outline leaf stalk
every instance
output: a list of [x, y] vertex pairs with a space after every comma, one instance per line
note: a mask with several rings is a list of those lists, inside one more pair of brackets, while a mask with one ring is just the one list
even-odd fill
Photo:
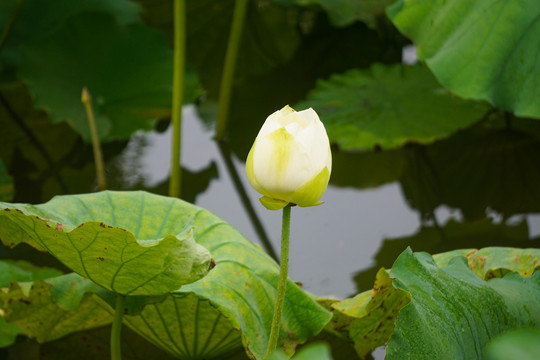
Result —
[[86, 87], [83, 87], [81, 99], [83, 104], [85, 107], [88, 120], [90, 128], [91, 137], [93, 148], [94, 158], [97, 176], [98, 186], [99, 190], [106, 190], [107, 186], [105, 174], [103, 157], [98, 133], [92, 103], [92, 99], [90, 93]]
[[121, 335], [122, 321], [124, 310], [124, 306], [125, 296], [117, 293], [116, 302], [115, 313], [113, 322], [112, 326], [110, 344], [111, 342], [111, 360], [121, 360]]
[[218, 140], [222, 140], [225, 135], [227, 127], [230, 104], [232, 84], [241, 36], [247, 8], [248, 0], [236, 0], [232, 25], [227, 48], [224, 67], [220, 87], [218, 103], [218, 110], [216, 126], [216, 133], [215, 138]]
[[181, 193], [181, 168], [180, 164], [181, 158], [181, 133], [183, 94], [184, 90], [183, 86], [184, 82], [185, 64], [186, 29], [186, 11], [185, 0], [174, 0], [174, 50], [173, 73], [172, 115], [172, 146], [171, 169], [171, 175], [169, 185], [169, 196], [174, 197], [180, 197]]

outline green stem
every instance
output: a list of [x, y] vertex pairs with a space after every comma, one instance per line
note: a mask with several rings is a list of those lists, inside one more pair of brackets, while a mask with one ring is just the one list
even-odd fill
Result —
[[236, 0], [231, 31], [230, 33], [223, 72], [221, 81], [218, 104], [218, 112], [216, 126], [216, 139], [221, 140], [224, 138], [227, 126], [231, 95], [232, 84], [238, 51], [244, 21], [247, 8], [248, 0]]
[[90, 129], [92, 144], [93, 146], [94, 158], [97, 176], [98, 186], [100, 190], [106, 190], [107, 187], [105, 174], [104, 165], [100, 142], [94, 115], [91, 96], [87, 88], [83, 87], [81, 99], [83, 104], [85, 107]]
[[184, 74], [185, 68], [185, 53], [186, 37], [185, 33], [186, 23], [186, 11], [185, 0], [174, 0], [174, 53], [173, 84], [172, 107], [172, 128], [173, 126], [172, 143], [171, 175], [169, 186], [169, 196], [174, 197], [179, 197], [181, 192], [181, 170], [180, 161], [181, 139], [181, 128], [182, 114]]
[[123, 295], [117, 294], [116, 301], [115, 313], [111, 333], [111, 341], [110, 339], [111, 347], [111, 360], [121, 360], [121, 337], [122, 319], [124, 311], [124, 302], [125, 298]]
[[0, 52], [1, 52], [15, 23], [17, 19], [23, 4], [23, 0], [17, 0], [15, 5], [15, 9], [13, 11], [9, 20], [0, 37]]
[[286, 290], [288, 271], [289, 247], [290, 224], [291, 210], [291, 205], [287, 205], [283, 210], [282, 225], [281, 252], [280, 272], [277, 291], [277, 295], [270, 335], [267, 351], [264, 359], [268, 359], [276, 349], [278, 341], [281, 324], [282, 313]]

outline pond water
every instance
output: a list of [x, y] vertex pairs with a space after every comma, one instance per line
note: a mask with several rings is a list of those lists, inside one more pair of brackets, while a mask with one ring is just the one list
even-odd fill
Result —
[[[518, 213], [512, 200], [518, 199], [518, 208], [527, 202], [525, 198], [537, 195], [536, 188], [530, 188], [528, 177], [536, 175], [537, 165], [530, 166], [533, 157], [514, 158], [524, 146], [529, 155], [540, 149], [540, 142], [532, 136], [514, 142], [515, 130], [506, 130], [501, 133], [508, 142], [503, 147], [499, 139], [474, 159], [482, 169], [484, 161], [493, 165], [481, 187], [487, 191], [478, 190], [478, 184], [470, 183], [471, 190], [466, 187], [459, 189], [468, 194], [475, 190], [484, 213], [479, 216], [470, 207], [476, 199], [459, 199], [454, 207], [432, 200], [435, 206], [416, 205], [425, 201], [411, 190], [411, 184], [401, 176], [390, 178], [380, 175], [380, 169], [397, 162], [386, 158], [400, 156], [390, 151], [371, 151], [350, 154], [334, 149], [334, 177], [323, 197], [324, 205], [308, 208], [292, 208], [290, 278], [303, 284], [304, 289], [318, 295], [333, 295], [344, 298], [372, 288], [375, 272], [382, 266], [389, 268], [397, 256], [409, 245], [416, 251], [424, 250], [434, 253], [460, 248], [473, 248], [495, 245], [523, 247], [537, 247], [540, 230], [540, 216], [534, 213]], [[182, 165], [185, 173], [184, 198], [213, 212], [235, 226], [249, 239], [259, 244], [272, 256], [277, 257], [279, 252], [281, 213], [266, 210], [258, 201], [259, 195], [250, 187], [245, 174], [243, 158], [213, 140], [213, 130], [200, 116], [195, 106], [184, 106], [183, 113]], [[110, 179], [110, 189], [141, 189], [166, 194], [169, 172], [170, 128], [160, 131], [136, 134], [129, 142], [116, 144], [108, 149], [107, 175]], [[15, 171], [15, 200], [36, 203], [45, 201], [54, 194], [46, 189], [47, 180], [41, 190], [26, 191], [29, 181], [25, 174], [31, 173], [31, 169], [22, 167]], [[1, 249], [1, 257], [26, 258], [40, 265], [59, 265], [51, 260], [25, 247], [13, 250]], [[464, 134], [458, 134], [432, 145], [399, 149], [417, 154]], [[465, 184], [473, 174], [467, 172], [471, 165], [465, 164], [463, 173], [454, 174]], [[91, 156], [85, 156], [81, 168], [92, 167]], [[373, 352], [374, 359], [384, 359], [384, 348]], [[85, 179], [86, 192], [96, 190], [93, 182]], [[463, 156], [457, 155], [450, 159], [463, 164]], [[420, 195], [431, 192], [429, 181]], [[257, 133], [246, 133], [245, 137], [254, 138]], [[82, 181], [76, 175], [67, 181]], [[88, 145], [81, 145], [83, 153], [88, 151]], [[515, 169], [516, 161], [526, 164]], [[425, 187], [424, 178], [415, 178]], [[374, 155], [376, 162], [365, 160]], [[471, 212], [475, 214], [471, 219], [465, 219]], [[426, 216], [425, 209], [432, 209]], [[498, 179], [491, 174], [500, 174]]]

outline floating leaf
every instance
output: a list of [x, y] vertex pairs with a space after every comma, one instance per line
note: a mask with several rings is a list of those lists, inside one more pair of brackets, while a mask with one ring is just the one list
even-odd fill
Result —
[[[155, 197], [142, 191], [130, 194], [124, 193], [105, 192], [98, 195], [89, 195], [57, 197], [45, 204], [36, 206], [20, 204], [0, 204], [6, 210], [0, 211], [0, 228], [4, 233], [2, 240], [6, 245], [13, 246], [22, 241], [49, 252], [74, 271], [111, 291], [126, 295], [158, 295], [177, 289], [184, 284], [198, 280], [207, 273], [211, 259], [210, 255], [204, 247], [195, 243], [191, 229], [185, 229], [174, 235], [163, 229], [165, 217], [161, 217], [157, 209], [166, 217], [168, 209], [172, 211], [175, 204], [173, 200], [163, 197]], [[106, 219], [106, 224], [98, 219]]]
[[377, 19], [381, 18], [385, 16], [385, 7], [395, 1], [393, 0], [310, 0], [273, 0], [274, 2], [285, 5], [297, 5], [302, 6], [319, 5], [327, 12], [330, 19], [335, 26], [346, 26], [356, 21], [364, 21], [370, 28], [375, 28], [377, 24]]
[[513, 111], [516, 115], [540, 118], [540, 106], [537, 90], [540, 86], [540, 78], [538, 36], [540, 32], [540, 2], [536, 0], [503, 1], [493, 0], [454, 0], [450, 2], [443, 0], [434, 1], [426, 0], [400, 0], [388, 8], [387, 13], [394, 24], [402, 33], [412, 39], [418, 49], [418, 57], [426, 63], [441, 84], [463, 98], [487, 100], [495, 106], [506, 110]]
[[13, 282], [8, 289], [0, 289], [0, 301], [7, 321], [16, 325], [22, 329], [26, 335], [34, 337], [40, 342], [50, 341], [79, 330], [102, 326], [112, 321], [112, 316], [92, 298], [92, 294], [99, 287], [94, 283], [74, 273], [44, 280], [38, 280], [32, 283], [23, 283]]
[[[30, 91], [36, 96], [36, 107], [48, 110], [54, 123], [66, 120], [87, 140], [91, 139], [85, 110], [80, 101], [80, 92], [85, 85], [92, 95], [98, 131], [101, 141], [128, 137], [137, 129], [150, 129], [158, 118], [170, 115], [172, 63], [172, 52], [163, 36], [155, 30], [140, 24], [121, 25], [108, 13], [83, 13], [67, 19], [63, 26], [50, 35], [35, 41], [25, 43], [22, 47], [19, 74], [28, 83]], [[193, 73], [187, 73], [185, 84], [188, 84], [185, 96], [187, 102], [193, 101], [197, 95], [197, 84]]]
[[540, 358], [540, 329], [528, 328], [512, 330], [493, 339], [488, 345], [486, 349], [486, 360], [511, 360], [515, 359], [524, 360], [536, 360]]
[[532, 277], [525, 278], [516, 273], [510, 273], [503, 278], [486, 281], [477, 276], [467, 265], [465, 258], [455, 258], [444, 268], [438, 268], [432, 257], [425, 253], [414, 253], [408, 248], [396, 261], [391, 271], [391, 276], [396, 278], [393, 283], [394, 287], [411, 292], [412, 302], [399, 313], [394, 334], [388, 342], [386, 349], [388, 359], [421, 359], [442, 358], [455, 359], [466, 358], [483, 359], [485, 347], [491, 338], [513, 328], [528, 326], [540, 326], [540, 273], [535, 273]]
[[467, 258], [469, 267], [478, 275], [487, 280], [494, 278], [501, 278], [511, 272], [517, 272], [524, 277], [531, 276], [540, 265], [540, 249], [522, 249], [499, 247], [489, 247], [478, 250], [476, 249], [464, 249], [456, 250], [435, 255], [433, 257], [439, 267], [447, 266], [450, 261], [454, 258], [463, 256]]
[[373, 289], [359, 294], [352, 298], [341, 301], [330, 301], [327, 306], [333, 311], [333, 317], [327, 329], [345, 338], [354, 341], [356, 353], [362, 358], [364, 358], [376, 348], [385, 344], [393, 333], [395, 322], [401, 309], [411, 302], [411, 295], [406, 291], [397, 289], [392, 286], [392, 280], [385, 269], [381, 268], [377, 274]]
[[335, 75], [326, 81], [319, 81], [317, 87], [309, 93], [306, 100], [294, 107], [300, 109], [311, 107], [316, 109], [326, 127], [330, 140], [345, 149], [370, 149], [377, 145], [386, 148], [398, 147], [408, 142], [427, 143], [446, 136], [479, 120], [486, 111], [485, 104], [463, 101], [453, 96], [440, 87], [428, 70], [420, 66], [393, 65], [389, 67], [375, 63], [369, 70], [352, 70], [340, 75]]
[[[194, 283], [182, 286], [176, 294], [183, 296], [193, 293], [202, 300], [208, 300], [230, 323], [232, 328], [240, 330], [247, 350], [256, 357], [262, 357], [266, 349], [272, 318], [270, 309], [274, 306], [279, 270], [277, 264], [257, 246], [247, 240], [232, 226], [205, 210], [180, 200], [141, 192], [102, 192], [94, 194], [56, 197], [48, 203], [36, 206], [16, 204], [19, 209], [35, 215], [26, 215], [14, 210], [0, 212], [0, 230], [5, 226], [14, 226], [14, 231], [2, 229], [4, 243], [25, 241], [39, 247], [38, 239], [33, 239], [26, 233], [21, 231], [19, 225], [26, 229], [35, 225], [57, 239], [76, 230], [75, 226], [86, 221], [84, 226], [97, 227], [100, 233], [119, 232], [125, 234], [132, 230], [139, 239], [154, 239], [179, 233], [187, 226], [192, 226], [196, 241], [210, 250], [217, 266], [204, 278]], [[295, 346], [321, 331], [330, 318], [330, 314], [317, 304], [291, 281], [289, 280], [280, 337], [282, 348], [289, 354], [293, 354]], [[108, 256], [102, 246], [99, 254], [90, 254], [89, 259], [103, 273], [104, 262], [96, 258]], [[194, 331], [198, 323], [182, 324], [190, 331]], [[74, 259], [65, 260], [76, 265], [80, 258], [77, 253]], [[100, 226], [101, 222], [119, 227], [111, 228]], [[140, 269], [131, 274], [141, 276]], [[49, 218], [49, 223], [36, 217]], [[62, 223], [62, 230], [54, 230]], [[142, 276], [149, 276], [145, 268]], [[178, 350], [166, 349], [173, 354]], [[1, 204], [10, 207], [16, 206], [12, 204]], [[35, 236], [34, 230], [28, 232]]]

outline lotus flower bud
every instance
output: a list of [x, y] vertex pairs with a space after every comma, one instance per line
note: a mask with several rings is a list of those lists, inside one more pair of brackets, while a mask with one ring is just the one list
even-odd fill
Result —
[[286, 105], [283, 109], [275, 112], [268, 117], [260, 130], [250, 151], [246, 163], [246, 172], [250, 183], [256, 191], [264, 196], [259, 200], [268, 210], [278, 210], [290, 204], [306, 207], [323, 204], [319, 200], [325, 191], [330, 177], [332, 160], [328, 137], [325, 129], [316, 112], [311, 108], [298, 112]]

